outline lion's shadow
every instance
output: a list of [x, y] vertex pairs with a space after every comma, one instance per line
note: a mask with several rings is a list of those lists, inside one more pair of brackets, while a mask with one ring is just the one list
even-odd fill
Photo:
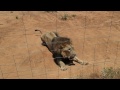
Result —
[[[69, 59], [62, 59], [62, 60], [65, 64], [66, 65], [70, 66], [75, 65], [72, 60], [71, 62]], [[56, 64], [57, 66], [58, 64], [56, 60], [55, 58], [54, 61]]]
[[[66, 59], [61, 59], [65, 64], [65, 65], [72, 66], [70, 65], [75, 65], [72, 60]], [[53, 55], [53, 59], [56, 64], [57, 65], [58, 65], [57, 60], [54, 58], [57, 56]]]
[[[70, 65], [68, 66], [74, 65], [76, 64], [72, 63], [74, 62], [68, 59], [62, 59], [62, 60], [65, 64], [66, 65]], [[59, 66], [55, 58], [59, 55], [57, 55], [52, 53], [53, 61], [54, 59], [55, 64]], [[51, 52], [51, 51], [47, 45], [43, 42], [42, 41], [41, 45], [44, 46]], [[63, 57], [61, 55], [58, 56]]]

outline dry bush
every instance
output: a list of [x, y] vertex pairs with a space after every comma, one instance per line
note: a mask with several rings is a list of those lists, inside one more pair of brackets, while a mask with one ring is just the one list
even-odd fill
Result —
[[80, 76], [80, 75], [73, 78], [76, 79], [120, 79], [120, 68], [115, 69], [111, 67], [106, 67], [108, 68], [104, 68], [101, 72], [101, 74], [96, 73], [98, 72], [90, 74], [89, 77], [85, 77], [83, 78], [83, 76]]
[[105, 79], [120, 79], [120, 68], [114, 69], [111, 67], [107, 68], [104, 68], [102, 72], [102, 78]]
[[71, 15], [65, 14], [62, 16], [61, 15], [61, 20], [66, 20], [71, 19], [76, 17], [76, 15], [75, 14]]

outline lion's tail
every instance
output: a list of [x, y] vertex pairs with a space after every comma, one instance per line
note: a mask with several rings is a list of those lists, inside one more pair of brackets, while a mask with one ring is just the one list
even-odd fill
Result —
[[35, 29], [37, 30], [34, 31], [39, 31], [42, 35], [42, 31], [40, 30]]

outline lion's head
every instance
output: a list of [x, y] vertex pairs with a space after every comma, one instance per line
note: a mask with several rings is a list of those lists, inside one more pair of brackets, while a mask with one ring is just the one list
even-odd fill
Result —
[[73, 59], [76, 55], [75, 51], [74, 50], [74, 46], [73, 48], [72, 43], [70, 39], [65, 37], [58, 37], [54, 38], [52, 42], [53, 42], [53, 46], [52, 44], [54, 53], [58, 53], [62, 55], [63, 58]]

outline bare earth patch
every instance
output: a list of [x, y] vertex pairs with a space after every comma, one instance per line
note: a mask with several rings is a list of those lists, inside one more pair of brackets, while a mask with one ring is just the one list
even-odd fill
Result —
[[[0, 78], [7, 79], [7, 78], [20, 79], [24, 78], [27, 79], [48, 79], [50, 78], [55, 79], [70, 78], [80, 76], [83, 78], [86, 78], [90, 76], [93, 77], [99, 77], [96, 75], [100, 74], [103, 69], [103, 68], [108, 67], [118, 68], [120, 65], [120, 42], [119, 44], [120, 38], [120, 12], [114, 11], [115, 12], [109, 11], [67, 11], [50, 12], [42, 11], [32, 11], [26, 12], [28, 11], [19, 12], [21, 11], [0, 11]], [[61, 36], [65, 36], [71, 38], [72, 41], [76, 52], [78, 57], [83, 60], [88, 61], [90, 64], [86, 66], [83, 66], [79, 64], [75, 63], [75, 65], [69, 66], [68, 70], [64, 71], [61, 71], [59, 67], [55, 64], [51, 54], [46, 47], [42, 46], [41, 44], [40, 33], [34, 31], [35, 29], [39, 29], [44, 33], [48, 31], [57, 31]], [[92, 73], [96, 73], [98, 74], [91, 75]]]

